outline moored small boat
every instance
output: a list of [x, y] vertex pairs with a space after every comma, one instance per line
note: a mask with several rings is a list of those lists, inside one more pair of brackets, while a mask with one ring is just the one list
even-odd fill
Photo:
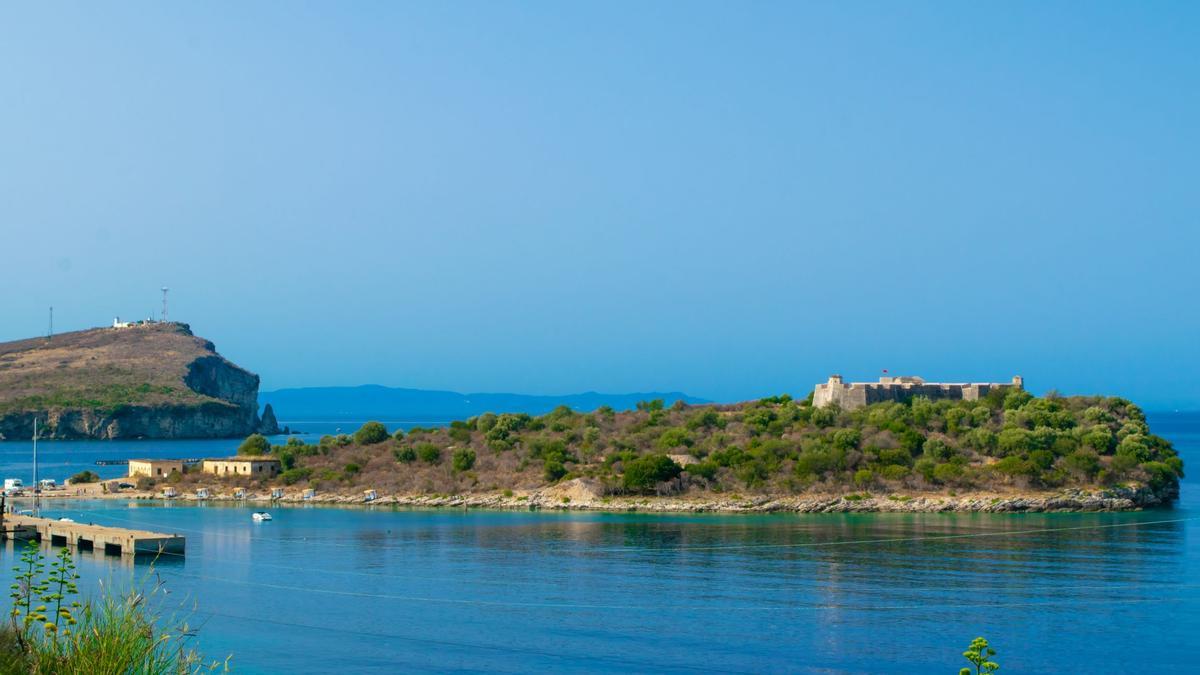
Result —
[[266, 512], [253, 512], [252, 517], [253, 521], [257, 522], [270, 521], [273, 519], [270, 513]]

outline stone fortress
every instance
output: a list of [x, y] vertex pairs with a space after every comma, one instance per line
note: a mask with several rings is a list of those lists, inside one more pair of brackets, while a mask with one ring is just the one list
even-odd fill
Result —
[[864, 382], [844, 383], [841, 375], [832, 375], [826, 383], [815, 385], [813, 403], [816, 408], [837, 403], [843, 410], [854, 410], [873, 403], [888, 401], [904, 402], [921, 395], [932, 400], [944, 399], [973, 401], [985, 396], [994, 389], [1009, 388], [1023, 389], [1023, 380], [1022, 376], [1014, 376], [1010, 383], [931, 383], [914, 376], [881, 377], [878, 382]]

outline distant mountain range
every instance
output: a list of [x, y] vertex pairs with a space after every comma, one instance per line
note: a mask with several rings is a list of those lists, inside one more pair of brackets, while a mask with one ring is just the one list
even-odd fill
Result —
[[464, 393], [387, 387], [376, 384], [350, 387], [319, 387], [283, 389], [260, 393], [260, 402], [272, 405], [279, 419], [284, 421], [321, 416], [352, 419], [462, 419], [488, 412], [522, 412], [534, 415], [545, 414], [561, 404], [585, 413], [606, 405], [618, 410], [633, 409], [639, 401], [661, 399], [669, 406], [679, 399], [689, 403], [705, 403], [709, 401], [677, 392], [653, 392], [618, 394], [605, 394], [593, 392], [555, 396], [526, 395], [509, 393]]

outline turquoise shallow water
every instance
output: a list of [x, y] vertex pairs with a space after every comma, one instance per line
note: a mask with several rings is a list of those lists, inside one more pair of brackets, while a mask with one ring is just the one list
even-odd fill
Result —
[[[214, 658], [231, 654], [239, 672], [317, 672], [474, 671], [957, 672], [963, 647], [976, 635], [985, 635], [999, 648], [1003, 672], [1180, 672], [1191, 668], [1200, 616], [1200, 518], [1194, 482], [1185, 481], [1182, 502], [1172, 509], [1120, 514], [977, 515], [961, 514], [762, 515], [666, 515], [407, 510], [315, 507], [276, 508], [273, 523], [253, 524], [249, 508], [119, 501], [51, 503], [48, 514], [176, 532], [189, 536], [187, 557], [156, 564], [172, 607], [184, 602], [200, 628], [196, 645]], [[1178, 415], [1150, 420], [1155, 430], [1174, 440], [1185, 458], [1200, 460], [1200, 417]], [[88, 583], [145, 576], [148, 565], [82, 552], [80, 570]], [[1086, 656], [1089, 668], [1073, 667]]]

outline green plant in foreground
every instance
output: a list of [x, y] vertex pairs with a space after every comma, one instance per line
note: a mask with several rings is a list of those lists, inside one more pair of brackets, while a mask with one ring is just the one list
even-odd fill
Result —
[[0, 628], [0, 673], [31, 673], [37, 675], [131, 674], [164, 675], [228, 669], [228, 662], [204, 665], [196, 652], [187, 648], [186, 642], [193, 634], [186, 624], [164, 619], [151, 605], [162, 586], [155, 586], [148, 594], [133, 589], [120, 596], [105, 592], [97, 599], [81, 603], [71, 599], [79, 594], [76, 582], [79, 578], [70, 548], [60, 550], [46, 573], [46, 565], [37, 542], [31, 540], [22, 553], [10, 594], [13, 601], [9, 624]]
[[992, 675], [1000, 668], [999, 664], [990, 660], [997, 652], [989, 646], [988, 641], [982, 637], [977, 637], [970, 644], [967, 651], [963, 652], [963, 656], [974, 665], [974, 670], [968, 667], [961, 668], [959, 675], [969, 675], [973, 672], [977, 675]]

